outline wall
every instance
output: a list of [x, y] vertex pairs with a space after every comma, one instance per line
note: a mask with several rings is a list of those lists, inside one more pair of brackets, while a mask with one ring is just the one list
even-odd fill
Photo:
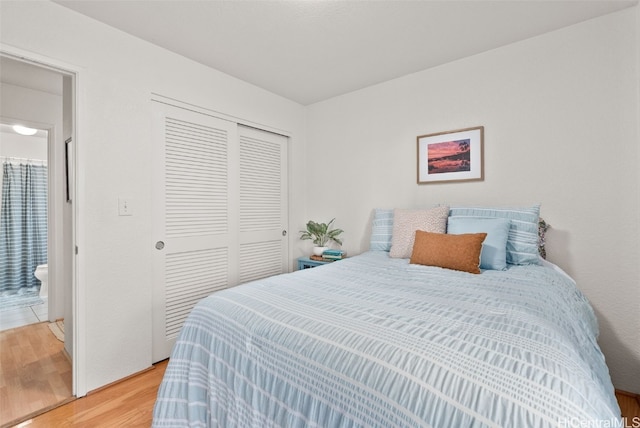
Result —
[[[304, 152], [304, 110], [302, 106], [135, 38], [50, 2], [0, 2], [0, 38], [5, 48], [25, 51], [71, 65], [80, 70], [77, 145], [78, 172], [77, 183], [79, 259], [79, 286], [83, 318], [76, 320], [82, 327], [85, 350], [78, 352], [84, 361], [80, 369], [80, 394], [147, 368], [151, 362], [151, 316], [152, 276], [150, 259], [154, 241], [151, 235], [151, 154], [153, 150], [150, 125], [151, 94], [155, 93], [291, 133], [290, 162], [293, 167], [291, 178], [300, 174], [300, 158]], [[131, 197], [134, 215], [122, 218], [117, 215], [117, 202], [120, 195]], [[304, 200], [302, 185], [291, 181], [290, 199], [301, 205]], [[295, 206], [289, 215], [300, 217]], [[291, 243], [297, 238], [290, 233]]]
[[[372, 208], [419, 207], [437, 203], [463, 204], [522, 205], [541, 203], [543, 216], [552, 226], [547, 239], [548, 257], [575, 278], [596, 309], [601, 329], [600, 344], [606, 356], [616, 388], [640, 393], [640, 340], [639, 199], [639, 129], [638, 6], [580, 24], [316, 104], [308, 107], [308, 142], [305, 172], [308, 199], [305, 215], [318, 221], [337, 217], [336, 226], [346, 230], [344, 247], [351, 255], [367, 250]], [[479, 182], [416, 185], [416, 136], [480, 125], [485, 127], [484, 157], [485, 181]], [[327, 176], [337, 184], [328, 187]]]
[[[73, 102], [74, 96], [72, 76], [66, 75], [62, 78], [63, 107], [63, 115], [62, 132], [64, 145], [68, 144], [65, 155], [68, 163], [65, 173], [69, 175], [62, 191], [66, 194], [60, 196], [68, 202], [64, 204], [63, 222], [64, 235], [62, 245], [71, 255], [75, 253], [75, 242], [74, 237], [73, 216], [74, 204], [75, 176], [73, 154], [73, 150], [74, 144], [72, 140], [73, 132]], [[74, 326], [73, 299], [65, 299], [63, 311], [65, 323], [65, 330], [71, 332], [75, 331]], [[74, 259], [64, 264], [63, 281], [68, 290], [67, 292], [70, 297], [73, 291], [74, 281], [73, 274], [75, 257], [71, 256]], [[65, 340], [65, 349], [69, 357], [73, 355], [74, 340]], [[69, 186], [67, 195], [67, 185]]]
[[16, 157], [21, 158], [47, 161], [47, 138], [38, 134], [31, 136], [26, 136], [11, 132], [2, 132], [0, 135], [0, 157]]

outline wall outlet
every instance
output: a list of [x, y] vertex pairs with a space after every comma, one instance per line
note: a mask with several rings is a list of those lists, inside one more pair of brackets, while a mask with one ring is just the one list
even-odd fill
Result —
[[132, 199], [128, 198], [122, 198], [122, 197], [118, 199], [119, 215], [120, 216], [129, 216], [133, 215]]

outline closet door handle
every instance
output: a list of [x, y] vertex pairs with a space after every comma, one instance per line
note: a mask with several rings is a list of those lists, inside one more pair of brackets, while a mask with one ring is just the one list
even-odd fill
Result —
[[157, 241], [155, 245], [155, 247], [157, 250], [161, 250], [163, 249], [165, 245], [163, 241]]
[[286, 230], [282, 230], [282, 236], [286, 236], [287, 235], [287, 231]]

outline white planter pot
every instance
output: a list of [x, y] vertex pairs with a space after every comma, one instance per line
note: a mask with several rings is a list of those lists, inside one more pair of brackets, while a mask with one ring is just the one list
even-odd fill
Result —
[[328, 247], [326, 246], [321, 246], [323, 247], [318, 246], [314, 246], [316, 247], [313, 247], [313, 255], [320, 256], [322, 255], [324, 251], [328, 249]]

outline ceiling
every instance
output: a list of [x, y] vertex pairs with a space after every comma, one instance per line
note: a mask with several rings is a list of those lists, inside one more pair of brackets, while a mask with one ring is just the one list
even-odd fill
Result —
[[[4, 140], [9, 142], [9, 135], [20, 135], [12, 129], [13, 124], [0, 123], [0, 141]], [[26, 137], [31, 139], [38, 138], [43, 139], [46, 144], [48, 134], [48, 130], [38, 130], [33, 136], [26, 136]], [[25, 136], [20, 136], [21, 138], [25, 137]]]
[[639, 0], [477, 0], [367, 1], [293, 0], [289, 1], [191, 0], [130, 0], [124, 1], [102, 0], [55, 0], [61, 5], [203, 64], [302, 104], [306, 105], [502, 46], [635, 5]]

